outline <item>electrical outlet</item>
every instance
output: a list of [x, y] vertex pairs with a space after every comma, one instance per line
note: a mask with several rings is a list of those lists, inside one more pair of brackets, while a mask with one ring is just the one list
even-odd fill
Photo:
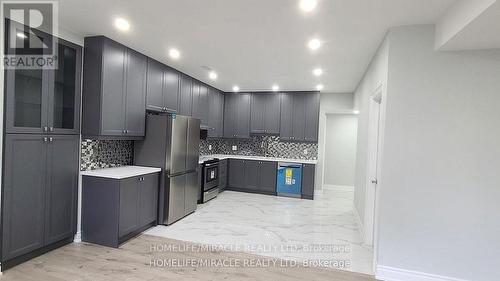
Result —
[[232, 151], [236, 151], [237, 150], [237, 146], [235, 145], [232, 146]]
[[212, 145], [209, 145], [208, 148], [210, 152], [212, 149]]
[[304, 149], [303, 152], [304, 155], [307, 155], [308, 154], [308, 150], [306, 149]]

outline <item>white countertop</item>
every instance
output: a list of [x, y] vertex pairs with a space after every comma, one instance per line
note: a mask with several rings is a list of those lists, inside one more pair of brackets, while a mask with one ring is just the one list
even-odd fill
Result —
[[284, 162], [297, 163], [308, 164], [312, 164], [316, 165], [318, 161], [316, 160], [291, 159], [283, 158], [266, 157], [262, 156], [253, 156], [235, 155], [231, 155], [216, 154], [212, 155], [208, 155], [200, 156], [199, 163], [200, 164], [207, 160], [214, 159], [212, 158], [217, 158], [221, 160], [228, 159], [239, 159], [248, 160], [267, 161]]
[[89, 176], [109, 178], [116, 179], [122, 179], [132, 177], [149, 174], [159, 172], [161, 171], [161, 168], [148, 167], [138, 166], [122, 166], [120, 167], [106, 168], [87, 171], [82, 171], [79, 173], [83, 176]]

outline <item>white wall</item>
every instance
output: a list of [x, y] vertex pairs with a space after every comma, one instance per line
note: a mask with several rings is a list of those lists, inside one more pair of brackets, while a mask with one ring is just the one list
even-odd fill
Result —
[[326, 118], [326, 113], [352, 113], [353, 109], [353, 93], [321, 93], [320, 100], [319, 134], [318, 135], [318, 162], [316, 166], [315, 181], [315, 190], [322, 190], [323, 186], [323, 171], [325, 155]]
[[332, 186], [354, 186], [357, 137], [357, 115], [351, 114], [327, 114], [326, 123], [325, 153], [324, 184]]
[[379, 202], [378, 265], [387, 267], [476, 281], [499, 280], [500, 276], [500, 154], [500, 50], [453, 52], [434, 51], [434, 29], [431, 25], [393, 28], [389, 35], [389, 66], [383, 163]]
[[356, 210], [359, 215], [361, 223], [365, 218], [365, 194], [367, 182], [367, 159], [369, 116], [369, 100], [379, 87], [384, 87], [384, 95], [388, 77], [388, 64], [389, 44], [385, 38], [376, 54], [362, 80], [355, 91], [355, 107], [359, 112], [358, 118], [357, 151], [355, 181], [355, 187], [354, 202]]

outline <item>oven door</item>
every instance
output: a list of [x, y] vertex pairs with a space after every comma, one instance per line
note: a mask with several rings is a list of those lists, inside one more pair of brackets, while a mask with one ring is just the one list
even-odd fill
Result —
[[218, 163], [212, 163], [208, 164], [205, 164], [204, 169], [204, 181], [203, 183], [204, 187], [204, 191], [206, 191], [218, 186], [219, 184], [219, 170]]

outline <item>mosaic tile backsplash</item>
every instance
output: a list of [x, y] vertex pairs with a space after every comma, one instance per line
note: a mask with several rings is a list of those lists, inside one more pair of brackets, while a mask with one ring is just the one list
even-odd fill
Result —
[[80, 169], [83, 171], [104, 168], [120, 166], [133, 164], [133, 158], [134, 150], [133, 141], [111, 140], [93, 140], [83, 139], [81, 146], [81, 165]]
[[[317, 143], [283, 142], [276, 136], [253, 136], [249, 139], [242, 140], [218, 139], [200, 140], [200, 155], [223, 154], [253, 156], [261, 156], [283, 158], [311, 160], [316, 160], [318, 151]], [[90, 170], [127, 165], [133, 165], [134, 141], [110, 140], [93, 140], [83, 139], [81, 147], [81, 171]], [[236, 151], [231, 150], [233, 145], [237, 147]], [[209, 146], [213, 147], [209, 151]]]
[[[317, 143], [288, 142], [280, 141], [279, 136], [253, 136], [249, 139], [244, 140], [214, 139], [201, 140], [200, 145], [200, 155], [221, 154], [239, 155], [252, 156], [259, 156], [283, 158], [311, 160], [317, 160], [318, 148]], [[233, 144], [237, 146], [237, 150], [233, 152], [232, 148]], [[213, 146], [211, 150], [209, 150], [209, 146]]]

